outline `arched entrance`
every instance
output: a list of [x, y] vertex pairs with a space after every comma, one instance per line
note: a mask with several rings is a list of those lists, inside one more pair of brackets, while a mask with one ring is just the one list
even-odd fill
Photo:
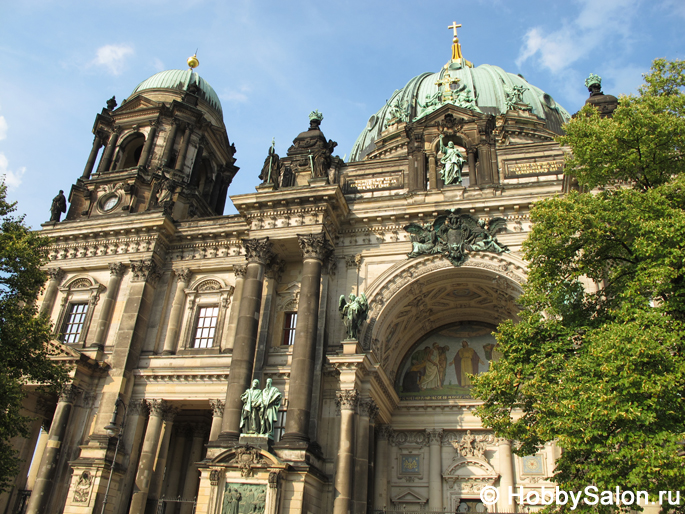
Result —
[[484, 429], [474, 411], [478, 403], [471, 395], [470, 375], [485, 372], [500, 356], [493, 333], [498, 323], [516, 317], [517, 309], [515, 302], [525, 278], [525, 268], [516, 257], [484, 254], [469, 258], [462, 267], [455, 267], [442, 257], [431, 257], [402, 264], [379, 279], [370, 290], [371, 317], [369, 327], [361, 339], [376, 355], [383, 371], [393, 386], [397, 399], [384, 427], [378, 431], [377, 455], [382, 455], [386, 462], [377, 461], [375, 468], [381, 475], [374, 496], [374, 508], [382, 511], [501, 512], [505, 510], [495, 505], [485, 507], [480, 500], [480, 491], [487, 485], [499, 486], [513, 477], [513, 464], [509, 442], [496, 439], [492, 432]]

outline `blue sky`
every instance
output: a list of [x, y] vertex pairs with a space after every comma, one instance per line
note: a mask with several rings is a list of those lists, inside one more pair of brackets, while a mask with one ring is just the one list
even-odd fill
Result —
[[[66, 192], [81, 174], [91, 148], [93, 119], [113, 94], [121, 104], [139, 82], [163, 69], [185, 69], [185, 60], [198, 48], [199, 72], [220, 94], [229, 140], [236, 144], [239, 170], [228, 195], [252, 192], [273, 136], [278, 154], [284, 155], [293, 138], [308, 127], [308, 113], [315, 108], [324, 114], [322, 129], [327, 137], [339, 142], [338, 154], [347, 154], [369, 118], [398, 89], [421, 72], [436, 72], [450, 57], [451, 31], [446, 28], [455, 20], [463, 26], [458, 32], [464, 56], [476, 65], [488, 63], [525, 76], [528, 81], [546, 91], [571, 113], [578, 111], [588, 95], [582, 83], [590, 71], [602, 76], [606, 94], [633, 93], [654, 57], [685, 58], [685, 0], [511, 0], [432, 2], [371, 0], [336, 2], [291, 0], [287, 2], [175, 0], [68, 1], [24, 0], [0, 3], [0, 171], [8, 177], [9, 195], [34, 229], [49, 218], [50, 201], [61, 188]], [[230, 204], [225, 213], [236, 212]]]

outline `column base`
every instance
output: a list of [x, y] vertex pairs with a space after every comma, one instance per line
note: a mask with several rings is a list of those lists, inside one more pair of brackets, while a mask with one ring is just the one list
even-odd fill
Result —
[[239, 439], [240, 435], [235, 433], [229, 432], [224, 432], [219, 435], [217, 439], [213, 441], [210, 441], [207, 445], [208, 448], [228, 448], [233, 447], [239, 445]]
[[264, 450], [269, 451], [273, 441], [268, 435], [254, 434], [241, 434], [239, 438], [239, 445], [243, 445], [257, 447]]

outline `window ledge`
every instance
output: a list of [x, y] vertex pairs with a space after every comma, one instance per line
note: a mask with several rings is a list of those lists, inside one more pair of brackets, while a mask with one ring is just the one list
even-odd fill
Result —
[[221, 353], [219, 347], [212, 347], [210, 348], [188, 348], [179, 350], [175, 355], [182, 356], [207, 355], [218, 355]]

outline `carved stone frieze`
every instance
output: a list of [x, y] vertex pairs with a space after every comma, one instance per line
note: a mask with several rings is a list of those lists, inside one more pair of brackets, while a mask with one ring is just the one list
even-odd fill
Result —
[[256, 239], [244, 239], [242, 240], [246, 255], [247, 262], [250, 263], [255, 262], [264, 265], [268, 264], [273, 257], [272, 245], [268, 238]]
[[422, 447], [428, 445], [428, 434], [424, 431], [394, 431], [388, 442], [393, 446], [417, 446]]
[[90, 497], [90, 493], [92, 488], [92, 475], [90, 471], [86, 470], [81, 473], [75, 486], [74, 491], [73, 501], [76, 503], [87, 503]]
[[485, 453], [489, 439], [493, 436], [474, 436], [469, 429], [467, 432], [458, 440], [452, 440], [451, 442], [458, 454], [465, 458], [474, 458], [485, 459]]
[[48, 250], [48, 258], [50, 261], [74, 259], [79, 258], [140, 253], [146, 253], [152, 251], [161, 255], [164, 253], [164, 245], [157, 241], [156, 236], [124, 236], [119, 238], [105, 239], [98, 239], [66, 243], [60, 242], [53, 243]]

